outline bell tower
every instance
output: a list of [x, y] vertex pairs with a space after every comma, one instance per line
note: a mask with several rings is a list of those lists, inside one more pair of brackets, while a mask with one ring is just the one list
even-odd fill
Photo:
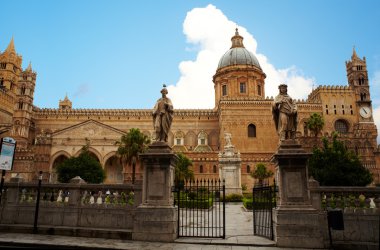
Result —
[[13, 116], [13, 122], [12, 135], [17, 141], [19, 147], [26, 148], [31, 141], [29, 133], [32, 126], [33, 128], [32, 121], [33, 98], [35, 89], [36, 73], [32, 69], [31, 63], [29, 63], [27, 69], [21, 72], [17, 85], [17, 89], [16, 102], [15, 108]]
[[11, 125], [16, 101], [17, 90], [17, 84], [21, 70], [22, 57], [16, 53], [13, 38], [12, 38], [9, 44], [4, 52], [0, 53], [0, 132], [1, 136], [10, 136]]
[[354, 47], [353, 49], [353, 53], [351, 57], [351, 61], [346, 61], [346, 67], [348, 83], [350, 87], [354, 90], [356, 98], [356, 103], [357, 109], [359, 113], [359, 122], [373, 122], [371, 101], [370, 94], [368, 76], [367, 68], [366, 63], [366, 59], [364, 56], [361, 60], [358, 56]]

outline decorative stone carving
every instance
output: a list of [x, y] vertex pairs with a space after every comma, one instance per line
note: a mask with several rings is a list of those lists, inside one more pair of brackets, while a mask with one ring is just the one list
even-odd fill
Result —
[[219, 158], [219, 170], [220, 179], [225, 180], [225, 190], [227, 195], [233, 193], [242, 194], [241, 185], [241, 161], [240, 152], [235, 152], [235, 148], [232, 144], [231, 140], [233, 136], [229, 133], [225, 133], [225, 142], [224, 151], [220, 152], [218, 156]]

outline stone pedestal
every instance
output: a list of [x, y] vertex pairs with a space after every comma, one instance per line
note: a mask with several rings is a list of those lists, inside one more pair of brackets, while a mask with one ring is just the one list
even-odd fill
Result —
[[230, 145], [224, 147], [224, 151], [219, 154], [219, 171], [220, 179], [225, 181], [225, 191], [226, 195], [234, 193], [235, 194], [242, 194], [241, 183], [241, 162], [240, 153], [236, 153], [234, 146]]
[[174, 176], [176, 157], [167, 144], [162, 142], [156, 142], [150, 145], [146, 153], [139, 155], [144, 167], [142, 204], [136, 210], [134, 221], [132, 240], [171, 242], [177, 238], [177, 209], [173, 206], [174, 202], [172, 190], [174, 183]]
[[301, 146], [296, 140], [285, 140], [280, 143], [278, 150], [274, 155], [272, 160], [276, 163], [276, 168], [278, 172], [278, 176], [279, 194], [280, 198], [278, 208], [274, 210], [274, 221], [275, 235], [277, 246], [282, 247], [324, 248], [322, 233], [320, 229], [318, 211], [312, 207], [308, 187], [308, 178], [307, 161], [310, 155]]

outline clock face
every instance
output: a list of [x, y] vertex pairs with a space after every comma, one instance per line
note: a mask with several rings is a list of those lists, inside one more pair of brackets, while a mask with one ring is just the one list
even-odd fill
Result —
[[361, 107], [359, 112], [362, 117], [365, 118], [370, 118], [371, 116], [371, 109], [368, 107]]

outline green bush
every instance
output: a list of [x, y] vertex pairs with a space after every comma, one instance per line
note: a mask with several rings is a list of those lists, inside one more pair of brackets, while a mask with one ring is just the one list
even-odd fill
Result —
[[250, 210], [254, 209], [252, 207], [253, 203], [252, 200], [253, 202], [252, 198], [243, 198], [243, 205], [246, 209]]
[[230, 194], [226, 196], [225, 197], [225, 202], [241, 202], [243, 199], [243, 195], [239, 194]]
[[177, 201], [176, 204], [179, 204], [179, 207], [184, 208], [184, 207], [189, 208], [207, 209], [213, 206], [213, 199], [211, 198], [207, 198], [209, 199], [205, 199], [199, 200], [201, 199], [193, 200], [180, 200], [179, 203]]

